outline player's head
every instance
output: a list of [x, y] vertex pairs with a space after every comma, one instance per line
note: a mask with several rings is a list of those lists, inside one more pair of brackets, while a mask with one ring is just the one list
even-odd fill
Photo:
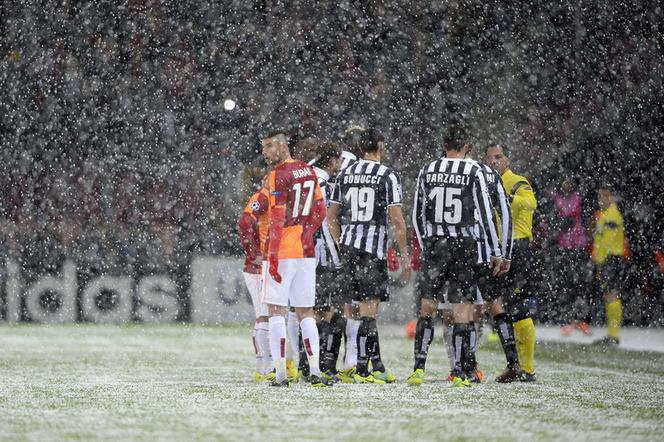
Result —
[[607, 183], [603, 183], [598, 189], [598, 193], [599, 205], [602, 210], [606, 210], [610, 205], [616, 201], [615, 194], [614, 196], [614, 191], [611, 185]]
[[447, 157], [448, 156], [460, 156], [462, 159], [471, 149], [468, 133], [461, 125], [451, 125], [446, 130], [443, 136], [443, 149]]
[[359, 145], [362, 156], [366, 156], [367, 154], [374, 155], [383, 156], [385, 152], [385, 140], [378, 130], [371, 128], [362, 132], [360, 136]]
[[316, 155], [316, 150], [319, 143], [315, 138], [311, 136], [306, 136], [308, 137], [303, 137], [298, 140], [294, 150], [292, 153], [293, 158], [306, 162], [308, 162], [313, 159]]
[[291, 158], [289, 146], [289, 135], [286, 130], [278, 129], [267, 134], [261, 141], [263, 156], [269, 167], [273, 167], [286, 160]]
[[484, 163], [492, 167], [498, 171], [498, 173], [502, 175], [511, 165], [510, 150], [507, 146], [495, 143], [491, 143], [486, 146], [485, 151]]
[[345, 130], [343, 135], [342, 142], [343, 146], [350, 152], [359, 157], [361, 157], [362, 153], [360, 147], [362, 134], [366, 129], [359, 125], [351, 125]]
[[326, 171], [331, 175], [336, 175], [339, 171], [341, 163], [340, 156], [341, 158], [341, 149], [336, 144], [329, 142], [323, 142], [318, 145], [315, 155], [316, 161], [316, 166]]

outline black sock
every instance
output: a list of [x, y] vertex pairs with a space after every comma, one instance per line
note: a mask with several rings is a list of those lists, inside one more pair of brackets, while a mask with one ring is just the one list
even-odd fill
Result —
[[519, 363], [517, 348], [516, 347], [514, 331], [513, 325], [509, 317], [504, 313], [494, 316], [494, 327], [498, 333], [509, 367], [511, 367]]
[[332, 334], [333, 338], [332, 343], [332, 365], [328, 368], [333, 370], [336, 374], [336, 365], [339, 358], [340, 350], [342, 341], [342, 337], [344, 336], [346, 324], [346, 320], [342, 315], [337, 312], [333, 316], [331, 320], [332, 328]]
[[376, 319], [370, 317], [371, 323], [372, 331], [369, 336], [370, 340], [369, 349], [369, 356], [371, 360], [372, 364], [372, 370], [377, 371], [384, 372], [385, 368], [382, 362], [380, 349], [379, 338], [377, 327]]
[[476, 370], [477, 366], [476, 357], [476, 352], [478, 345], [478, 338], [477, 329], [475, 323], [471, 323], [470, 334], [469, 338], [470, 350], [470, 359], [469, 363], [471, 368], [471, 372]]
[[455, 323], [453, 329], [453, 342], [455, 353], [455, 370], [460, 377], [467, 376], [467, 375], [471, 369], [470, 354], [470, 330], [475, 327], [471, 324], [465, 323], [463, 324]]
[[433, 321], [431, 317], [420, 317], [417, 322], [415, 339], [414, 350], [414, 355], [415, 361], [414, 370], [419, 369], [424, 370], [428, 354], [428, 350], [434, 335]]
[[298, 336], [299, 342], [299, 353], [298, 370], [302, 372], [303, 376], [309, 376], [310, 372], [310, 369], [306, 352], [302, 338], [301, 329]]
[[322, 320], [318, 324], [319, 337], [320, 349], [320, 355], [319, 359], [320, 367], [321, 372], [325, 372], [330, 369], [330, 364], [336, 362], [332, 360], [333, 356], [330, 351], [331, 343], [329, 342], [332, 338], [332, 325], [327, 321]]
[[357, 362], [356, 369], [358, 374], [362, 376], [366, 376], [370, 373], [368, 371], [369, 351], [369, 335], [371, 331], [371, 325], [370, 318], [366, 317], [362, 317], [361, 320], [357, 335]]

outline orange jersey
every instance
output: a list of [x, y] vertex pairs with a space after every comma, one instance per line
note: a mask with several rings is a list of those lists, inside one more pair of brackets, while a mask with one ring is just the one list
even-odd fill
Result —
[[314, 257], [314, 233], [320, 226], [325, 215], [325, 206], [322, 193], [314, 169], [303, 162], [298, 160], [287, 160], [278, 165], [269, 175], [269, 182], [271, 225], [272, 227], [274, 209], [285, 209], [285, 218], [281, 235], [278, 254], [279, 259]]
[[267, 188], [262, 188], [251, 196], [243, 211], [239, 224], [239, 231], [242, 244], [246, 254], [245, 267], [245, 271], [251, 273], [260, 273], [260, 265], [257, 265], [253, 262], [257, 256], [261, 255], [265, 258], [265, 249], [267, 241], [269, 217], [269, 193]]

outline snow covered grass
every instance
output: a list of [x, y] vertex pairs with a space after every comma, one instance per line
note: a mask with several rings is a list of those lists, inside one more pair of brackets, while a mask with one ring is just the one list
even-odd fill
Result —
[[160, 325], [104, 326], [83, 324], [60, 326], [24, 325], [0, 328], [0, 440], [75, 440], [287, 440], [293, 441], [324, 440], [544, 440], [559, 439], [606, 440], [654, 440], [664, 435], [664, 354], [593, 348], [569, 344], [539, 344], [536, 359], [539, 383], [499, 385], [491, 381], [504, 365], [502, 352], [497, 345], [485, 345], [479, 352], [479, 362], [490, 381], [467, 389], [454, 389], [444, 380], [448, 372], [439, 335], [433, 343], [427, 381], [422, 387], [408, 387], [402, 382], [411, 370], [413, 342], [401, 337], [402, 327], [382, 327], [381, 344], [386, 364], [397, 374], [400, 382], [394, 386], [340, 385], [330, 389], [316, 389], [300, 384], [288, 389], [273, 389], [251, 381], [253, 362], [249, 327], [213, 327], [182, 325]]

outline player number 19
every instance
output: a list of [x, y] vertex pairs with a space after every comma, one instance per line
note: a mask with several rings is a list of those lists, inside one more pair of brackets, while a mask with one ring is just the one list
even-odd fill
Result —
[[356, 187], [351, 187], [345, 195], [345, 199], [349, 201], [351, 208], [351, 222], [367, 222], [371, 220], [373, 216], [375, 193], [373, 188], [369, 187], [358, 188]]

